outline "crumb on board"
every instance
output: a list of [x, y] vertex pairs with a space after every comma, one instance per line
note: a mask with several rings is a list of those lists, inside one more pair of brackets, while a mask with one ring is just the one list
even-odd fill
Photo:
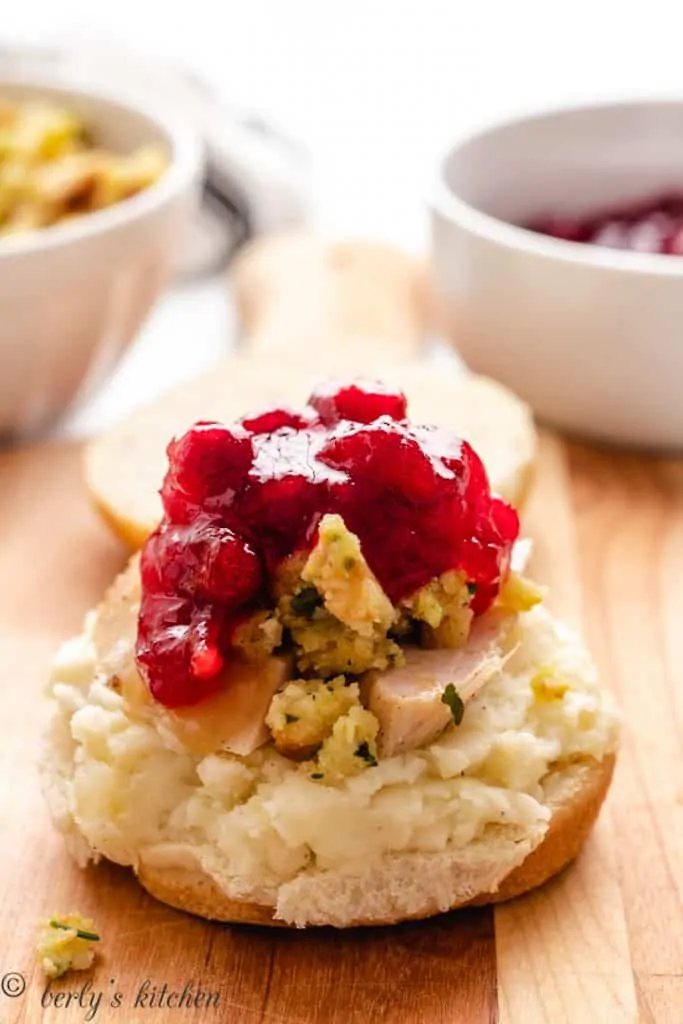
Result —
[[36, 954], [39, 965], [47, 976], [52, 979], [60, 977], [70, 970], [87, 970], [93, 963], [95, 956], [94, 944], [100, 941], [94, 921], [75, 912], [64, 915], [52, 915], [48, 918], [40, 921], [36, 950]]

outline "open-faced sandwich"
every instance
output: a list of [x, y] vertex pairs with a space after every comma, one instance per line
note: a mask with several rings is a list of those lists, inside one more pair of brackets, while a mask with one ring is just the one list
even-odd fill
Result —
[[376, 383], [355, 381], [319, 387], [301, 412], [277, 407], [230, 424], [199, 423], [169, 445], [161, 522], [85, 624], [85, 631], [58, 653], [50, 686], [55, 708], [43, 766], [46, 793], [55, 820], [81, 864], [102, 857], [133, 868], [149, 893], [170, 904], [213, 919], [306, 926], [389, 923], [513, 896], [540, 884], [574, 858], [595, 819], [611, 779], [618, 732], [617, 714], [579, 640], [549, 616], [540, 589], [514, 567], [519, 524], [515, 510], [491, 492], [483, 464], [470, 445], [442, 428], [410, 424], [403, 394]]

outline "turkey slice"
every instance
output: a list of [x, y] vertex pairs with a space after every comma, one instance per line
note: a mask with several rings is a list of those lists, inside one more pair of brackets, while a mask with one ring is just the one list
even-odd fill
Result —
[[382, 757], [388, 757], [428, 745], [456, 718], [457, 714], [504, 665], [515, 649], [508, 643], [517, 615], [509, 611], [493, 610], [476, 619], [466, 644], [457, 649], [426, 650], [414, 647], [404, 647], [405, 664], [383, 671], [369, 671], [361, 680], [361, 696], [364, 704], [380, 721], [379, 748]]

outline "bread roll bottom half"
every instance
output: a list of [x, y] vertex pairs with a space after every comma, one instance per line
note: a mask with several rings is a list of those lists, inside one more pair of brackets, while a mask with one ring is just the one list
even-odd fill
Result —
[[618, 740], [618, 716], [611, 696], [599, 686], [593, 664], [579, 639], [539, 606], [518, 616], [505, 663], [468, 704], [459, 726], [453, 723], [429, 746], [388, 757], [330, 785], [305, 767], [280, 755], [269, 742], [245, 757], [219, 749], [200, 753], [185, 744], [164, 716], [128, 700], [119, 683], [135, 676], [134, 645], [138, 594], [135, 571], [127, 570], [98, 610], [88, 615], [83, 633], [63, 646], [55, 660], [50, 687], [53, 712], [42, 758], [42, 779], [51, 814], [80, 865], [103, 857], [132, 868], [150, 894], [170, 905], [210, 919], [296, 927], [376, 925], [429, 916], [458, 907], [509, 899], [537, 886], [564, 868], [577, 854], [595, 820], [610, 783]]

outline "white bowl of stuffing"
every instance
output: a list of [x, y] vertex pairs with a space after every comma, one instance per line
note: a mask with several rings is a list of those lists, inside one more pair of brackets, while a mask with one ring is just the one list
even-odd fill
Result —
[[36, 434], [89, 394], [113, 366], [136, 333], [169, 276], [178, 247], [196, 204], [202, 160], [200, 143], [191, 127], [164, 114], [94, 91], [33, 81], [4, 79], [0, 81], [0, 439]]

